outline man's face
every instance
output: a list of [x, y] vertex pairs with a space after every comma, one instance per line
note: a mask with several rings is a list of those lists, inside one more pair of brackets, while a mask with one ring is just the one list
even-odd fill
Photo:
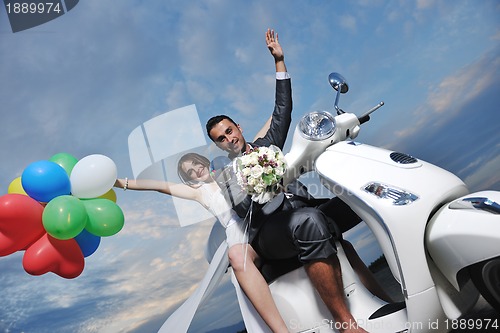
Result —
[[241, 126], [233, 124], [233, 123], [227, 119], [224, 119], [218, 123], [210, 130], [209, 134], [212, 139], [219, 148], [227, 152], [231, 155], [238, 155], [242, 152], [246, 150], [246, 142], [242, 134]]

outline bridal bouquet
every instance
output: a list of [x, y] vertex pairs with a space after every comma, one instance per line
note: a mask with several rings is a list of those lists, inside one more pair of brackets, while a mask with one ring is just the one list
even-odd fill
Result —
[[252, 200], [261, 204], [268, 202], [279, 192], [279, 184], [286, 169], [286, 163], [282, 151], [276, 146], [260, 147], [255, 148], [249, 153], [248, 153], [236, 159], [236, 174], [238, 183], [248, 194], [252, 196]]

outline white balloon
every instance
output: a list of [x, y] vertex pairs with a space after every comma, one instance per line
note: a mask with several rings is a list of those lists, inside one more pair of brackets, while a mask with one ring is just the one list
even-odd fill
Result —
[[71, 190], [72, 195], [78, 198], [96, 198], [108, 192], [113, 187], [117, 177], [117, 169], [115, 163], [109, 157], [98, 154], [88, 155], [77, 162], [72, 171], [70, 176]]

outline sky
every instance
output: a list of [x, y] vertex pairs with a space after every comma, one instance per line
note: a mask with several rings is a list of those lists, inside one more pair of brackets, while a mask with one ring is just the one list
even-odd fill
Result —
[[[500, 190], [500, 112], [500, 5], [499, 1], [427, 0], [406, 1], [358, 0], [351, 1], [321, 0], [308, 1], [288, 0], [264, 1], [196, 0], [190, 1], [88, 0], [79, 2], [71, 11], [45, 24], [13, 34], [4, 7], [0, 8], [0, 107], [2, 128], [0, 136], [0, 195], [6, 194], [10, 182], [21, 175], [26, 165], [64, 151], [80, 159], [91, 154], [103, 154], [115, 161], [119, 177], [133, 177], [127, 143], [130, 132], [145, 122], [168, 111], [195, 104], [202, 124], [214, 114], [227, 114], [241, 124], [245, 135], [252, 138], [271, 113], [274, 103], [274, 63], [265, 45], [264, 33], [268, 27], [277, 30], [292, 83], [294, 105], [292, 129], [303, 114], [317, 110], [331, 110], [335, 96], [327, 78], [330, 72], [339, 72], [348, 80], [350, 91], [339, 100], [342, 109], [359, 115], [381, 101], [386, 103], [362, 129], [357, 141], [405, 152], [457, 174], [472, 191], [487, 189]], [[76, 279], [64, 279], [52, 273], [36, 276], [29, 275], [22, 267], [22, 252], [0, 258], [0, 333], [85, 332], [156, 332], [166, 318], [193, 292], [208, 265], [203, 253], [213, 220], [180, 228], [171, 198], [157, 193], [117, 190], [117, 202], [125, 214], [125, 226], [118, 234], [103, 238], [97, 251], [86, 259], [84, 272]], [[242, 328], [231, 284], [225, 281], [195, 318], [190, 332], [234, 332]], [[347, 235], [367, 264], [381, 255], [370, 231], [361, 225]], [[186, 133], [167, 144], [190, 137]]]

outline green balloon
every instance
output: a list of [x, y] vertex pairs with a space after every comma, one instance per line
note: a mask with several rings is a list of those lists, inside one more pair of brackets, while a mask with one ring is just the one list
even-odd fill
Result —
[[83, 200], [88, 216], [88, 221], [85, 229], [94, 235], [104, 237], [111, 236], [119, 232], [124, 227], [124, 215], [121, 209], [117, 204], [110, 200], [102, 198], [96, 198]]
[[79, 199], [70, 195], [62, 195], [50, 200], [44, 209], [42, 216], [42, 222], [44, 227], [48, 234], [55, 238], [62, 240], [70, 239], [81, 233], [87, 224], [88, 216], [84, 205]]
[[73, 168], [76, 164], [78, 162], [77, 158], [69, 154], [65, 153], [58, 153], [51, 157], [49, 160], [59, 165], [65, 170], [69, 177]]

